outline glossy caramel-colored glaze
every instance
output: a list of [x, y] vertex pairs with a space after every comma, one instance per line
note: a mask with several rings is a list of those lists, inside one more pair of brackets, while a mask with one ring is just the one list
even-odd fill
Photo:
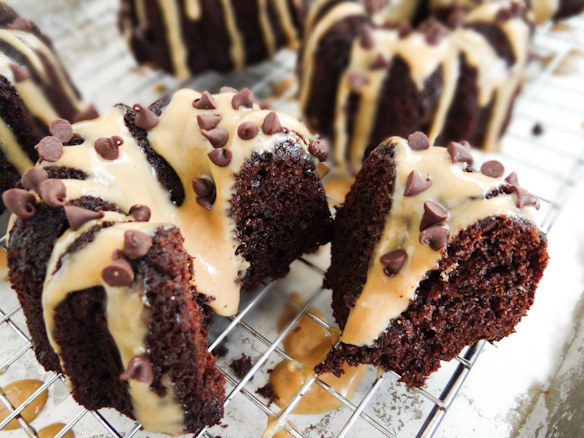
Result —
[[[38, 438], [54, 438], [63, 428], [66, 425], [62, 423], [56, 423], [45, 427], [39, 431], [37, 433]], [[70, 430], [63, 435], [63, 438], [75, 438], [75, 434]]]
[[7, 255], [6, 251], [0, 250], [0, 279], [5, 280], [9, 279], [8, 278], [8, 270], [7, 259]]
[[[37, 390], [43, 385], [42, 381], [30, 379], [26, 379], [13, 382], [2, 388], [6, 396], [15, 408], [19, 406]], [[19, 414], [29, 423], [33, 421], [38, 415], [45, 405], [48, 397], [48, 391], [45, 390], [30, 404]], [[2, 405], [0, 405], [0, 422], [8, 417], [11, 413]], [[16, 419], [8, 423], [4, 430], [14, 430], [20, 427]]]
[[324, 182], [323, 186], [329, 201], [329, 206], [337, 206], [343, 203], [346, 195], [349, 191], [351, 187], [355, 180], [354, 176], [347, 175], [335, 175], [328, 178], [326, 182]]

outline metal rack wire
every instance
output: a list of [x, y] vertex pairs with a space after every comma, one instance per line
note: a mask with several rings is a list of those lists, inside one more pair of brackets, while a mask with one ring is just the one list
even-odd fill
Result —
[[[480, 342], [468, 348], [455, 360], [446, 364], [421, 389], [409, 389], [397, 381], [400, 376], [391, 372], [378, 374], [372, 369], [350, 401], [318, 378], [309, 379], [286, 407], [281, 410], [257, 394], [256, 390], [267, 382], [270, 369], [280, 360], [293, 360], [283, 350], [281, 342], [305, 314], [328, 330], [334, 323], [330, 310], [330, 292], [320, 286], [326, 264], [327, 248], [294, 263], [290, 275], [282, 281], [266, 283], [257, 291], [245, 294], [237, 316], [230, 318], [217, 317], [212, 321], [209, 338], [209, 351], [221, 346], [228, 348], [227, 355], [218, 359], [217, 366], [227, 377], [224, 424], [200, 431], [198, 437], [230, 436], [261, 437], [270, 416], [294, 437], [331, 436], [341, 437], [354, 436], [419, 437], [433, 435], [481, 353], [484, 343]], [[561, 25], [560, 30], [551, 26], [538, 30], [535, 40], [536, 53], [546, 61], [534, 66], [531, 79], [518, 100], [512, 125], [504, 140], [502, 151], [494, 155], [510, 168], [518, 170], [526, 187], [541, 187], [536, 191], [542, 202], [538, 223], [548, 233], [569, 198], [572, 188], [584, 173], [584, 144], [581, 140], [584, 129], [578, 108], [584, 107], [584, 82], [581, 75], [558, 76], [569, 60], [584, 48], [584, 17], [576, 17]], [[91, 11], [86, 8], [73, 8], [71, 20], [47, 18], [49, 26], [54, 19], [55, 28], [51, 35], [65, 62], [73, 67], [72, 76], [89, 93], [88, 97], [104, 109], [119, 101], [151, 101], [163, 91], [185, 86], [212, 90], [226, 83], [239, 87], [247, 84], [261, 98], [272, 98], [274, 108], [294, 113], [297, 109], [293, 100], [295, 86], [288, 87], [274, 99], [270, 91], [280, 83], [293, 83], [294, 55], [288, 52], [278, 54], [274, 62], [250, 68], [242, 75], [221, 76], [211, 73], [182, 84], [163, 74], [145, 70], [137, 70], [123, 43], [112, 29], [115, 18], [116, 1], [99, 1]], [[153, 436], [142, 431], [140, 425], [109, 409], [91, 412], [77, 405], [70, 396], [63, 376], [46, 372], [36, 363], [21, 308], [4, 281], [0, 286], [0, 384], [26, 377], [40, 379], [45, 383], [20, 406], [13, 406], [0, 388], [0, 401], [11, 413], [0, 425], [0, 432], [10, 420], [16, 419], [26, 435], [34, 437], [42, 419], [45, 423], [59, 421], [66, 424], [56, 438], [72, 430], [79, 436]], [[324, 415], [302, 416], [290, 413], [313, 381], [341, 402], [341, 409]], [[19, 414], [47, 388], [51, 393], [48, 406], [33, 427]], [[243, 353], [252, 358], [253, 365], [242, 379], [230, 371], [229, 362]], [[295, 306], [295, 315], [283, 329], [277, 329], [276, 314], [286, 306]], [[79, 60], [79, 50], [99, 52], [93, 55], [111, 72], [107, 77], [90, 61]], [[56, 11], [63, 13], [63, 1], [57, 1], [48, 6], [47, 16]], [[305, 304], [299, 305], [288, 297], [292, 289], [302, 295]], [[543, 124], [544, 133], [538, 136], [530, 134], [535, 123]], [[570, 101], [557, 98], [562, 93], [572, 95]], [[312, 308], [319, 310], [325, 317], [318, 317]], [[4, 237], [0, 244], [5, 247]]]

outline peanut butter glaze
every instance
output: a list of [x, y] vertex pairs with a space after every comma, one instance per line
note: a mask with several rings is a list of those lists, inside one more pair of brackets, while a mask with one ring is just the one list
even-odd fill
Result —
[[[36, 391], [43, 385], [42, 381], [31, 379], [26, 379], [13, 382], [3, 387], [2, 390], [4, 394], [16, 409], [23, 403]], [[45, 390], [28, 405], [19, 415], [28, 423], [32, 422], [38, 415], [46, 404], [49, 392]], [[5, 426], [4, 430], [13, 430], [21, 428], [18, 421], [14, 419]], [[2, 403], [0, 406], [0, 421], [4, 420], [11, 414]]]
[[[37, 432], [38, 438], [54, 438], [66, 425], [62, 423], [56, 423], [47, 426]], [[72, 430], [68, 430], [63, 436], [63, 438], [74, 438], [75, 436]]]

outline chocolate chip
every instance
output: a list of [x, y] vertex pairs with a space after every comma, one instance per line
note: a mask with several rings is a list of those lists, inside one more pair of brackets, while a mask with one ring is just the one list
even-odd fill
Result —
[[204, 91], [201, 95], [201, 97], [194, 100], [192, 106], [197, 109], [206, 110], [216, 109], [216, 103], [212, 95], [208, 91]]
[[9, 66], [11, 70], [14, 77], [15, 83], [19, 83], [28, 79], [31, 78], [31, 74], [29, 70], [27, 68], [14, 64], [10, 64]]
[[534, 125], [532, 128], [532, 133], [534, 136], [538, 136], [542, 134], [544, 130], [543, 131], [543, 126], [539, 122], [535, 124]]
[[350, 74], [348, 77], [350, 87], [352, 91], [357, 92], [364, 86], [369, 82], [369, 80], [366, 76], [359, 74]]
[[454, 142], [450, 142], [447, 146], [447, 150], [451, 157], [452, 163], [466, 162], [470, 167], [474, 164], [474, 160], [470, 152], [470, 146], [467, 146], [468, 144]]
[[24, 188], [28, 190], [34, 190], [38, 192], [38, 187], [44, 180], [48, 179], [48, 175], [44, 168], [38, 166], [27, 169], [22, 176], [21, 181]]
[[212, 181], [206, 178], [193, 178], [192, 183], [193, 189], [197, 197], [196, 199], [198, 204], [209, 210], [211, 209], [215, 201], [216, 197], [216, 193], [215, 186]]
[[34, 194], [22, 189], [13, 188], [3, 192], [2, 198], [4, 205], [15, 215], [23, 219], [31, 219], [36, 213], [36, 200]]
[[428, 138], [423, 132], [417, 131], [413, 133], [408, 137], [408, 144], [411, 149], [417, 151], [428, 149], [430, 147], [430, 143]]
[[123, 251], [126, 256], [130, 259], [136, 259], [145, 256], [153, 245], [152, 237], [145, 233], [135, 230], [126, 230], [124, 233], [124, 247]]
[[384, 266], [384, 271], [386, 275], [391, 276], [396, 275], [401, 270], [407, 259], [407, 254], [405, 250], [401, 249], [397, 249], [383, 255], [380, 259], [381, 264]]
[[370, 70], [386, 69], [390, 66], [390, 62], [382, 55], [378, 54], [374, 60], [370, 65]]
[[106, 160], [116, 160], [119, 156], [119, 148], [123, 143], [123, 139], [118, 136], [113, 136], [111, 137], [102, 137], [98, 138], [95, 142], [95, 150], [100, 156]]
[[238, 90], [232, 87], [228, 86], [222, 86], [219, 92], [222, 93], [232, 93], [237, 94], [238, 92]]
[[439, 225], [434, 225], [428, 228], [427, 228], [421, 232], [419, 238], [419, 242], [424, 245], [429, 245], [431, 249], [435, 251], [439, 251], [447, 245], [449, 236], [449, 231], [446, 227]]
[[271, 102], [268, 100], [265, 99], [258, 102], [260, 109], [265, 110], [269, 110], [271, 107]]
[[404, 23], [399, 27], [398, 32], [398, 38], [401, 39], [408, 37], [413, 31], [412, 26], [408, 23]]
[[218, 114], [204, 114], [202, 115], [197, 115], [197, 122], [200, 128], [205, 130], [209, 130], [214, 129], [218, 125], [222, 118], [222, 116]]
[[323, 139], [315, 139], [309, 143], [308, 148], [309, 153], [316, 157], [321, 163], [327, 160], [330, 152], [330, 148], [328, 142]]
[[215, 129], [207, 130], [203, 129], [202, 132], [203, 136], [206, 137], [214, 148], [220, 148], [224, 146], [227, 142], [229, 138], [229, 134], [227, 130], [222, 128], [213, 128]]
[[241, 106], [248, 108], [252, 108], [254, 101], [254, 97], [252, 93], [248, 88], [244, 88], [244, 89], [238, 92], [232, 99], [232, 105], [233, 109], [237, 110]]
[[526, 206], [533, 206], [537, 209], [541, 208], [540, 207], [540, 203], [537, 197], [530, 193], [522, 187], [516, 186], [515, 189], [517, 196], [516, 206], [520, 209]]
[[482, 164], [480, 171], [486, 176], [494, 178], [499, 178], [503, 176], [504, 172], [504, 165], [500, 162], [496, 160], [491, 160]]
[[26, 18], [22, 17], [17, 17], [15, 21], [7, 26], [9, 29], [14, 30], [28, 31], [29, 32], [33, 30], [34, 26], [33, 22]]
[[132, 109], [136, 112], [135, 123], [136, 126], [143, 129], [148, 130], [152, 129], [158, 125], [159, 121], [159, 117], [155, 114], [148, 108], [140, 104], [135, 104]]
[[499, 26], [512, 19], [513, 18], [513, 14], [511, 9], [509, 8], [502, 8], [497, 11], [497, 12], [495, 16], [494, 24], [498, 26]]
[[239, 125], [238, 130], [238, 135], [241, 139], [245, 140], [249, 140], [255, 138], [259, 132], [257, 125], [251, 122], [244, 122]]
[[66, 189], [65, 184], [61, 181], [57, 179], [47, 179], [40, 183], [38, 187], [38, 191], [39, 195], [44, 202], [48, 205], [52, 207], [63, 207], [66, 202]]
[[371, 49], [374, 45], [373, 31], [370, 25], [364, 25], [361, 30], [360, 41], [360, 45], [365, 49]]
[[270, 135], [279, 133], [283, 130], [278, 117], [275, 112], [270, 112], [265, 118], [262, 124], [262, 129], [265, 134]]
[[92, 120], [97, 118], [99, 117], [99, 113], [96, 108], [94, 104], [89, 104], [84, 110], [74, 116], [73, 121], [75, 123], [88, 120]]
[[37, 151], [41, 160], [49, 162], [55, 162], [62, 156], [63, 152], [63, 144], [58, 138], [51, 136], [45, 137], [34, 147]]
[[208, 156], [212, 162], [216, 165], [220, 167], [225, 167], [229, 165], [231, 161], [232, 157], [232, 152], [228, 149], [223, 148], [219, 148], [213, 150], [208, 153]]
[[211, 196], [205, 197], [197, 197], [196, 200], [199, 205], [208, 210], [211, 210], [215, 201], [216, 197], [216, 193], [214, 191]]
[[64, 143], [68, 142], [72, 139], [74, 134], [71, 124], [67, 120], [59, 118], [52, 121], [49, 126], [49, 130], [52, 136], [56, 137]]
[[114, 253], [114, 259], [107, 266], [102, 269], [101, 275], [106, 284], [112, 287], [119, 287], [128, 286], [132, 284], [134, 280], [134, 274], [130, 263], [124, 258]]
[[420, 231], [425, 229], [448, 218], [448, 211], [443, 207], [439, 204], [433, 201], [426, 201], [424, 205], [424, 214], [421, 221], [420, 226]]
[[135, 380], [142, 383], [150, 383], [153, 381], [154, 377], [151, 364], [145, 354], [141, 354], [133, 357], [128, 364], [125, 371], [120, 375], [120, 379], [124, 381], [130, 379]]
[[419, 28], [420, 31], [424, 33], [425, 41], [430, 45], [438, 45], [449, 32], [448, 29], [441, 25], [435, 18], [431, 17], [431, 18], [425, 21]]
[[519, 186], [518, 176], [517, 176], [516, 172], [511, 172], [504, 180], [513, 186]]
[[406, 187], [404, 192], [404, 196], [414, 196], [428, 189], [432, 184], [432, 182], [430, 178], [423, 179], [418, 171], [414, 170], [408, 176], [406, 183]]
[[151, 217], [151, 211], [149, 207], [145, 205], [140, 204], [136, 204], [131, 207], [129, 211], [129, 215], [133, 216], [134, 220], [138, 222], [148, 222]]
[[71, 229], [75, 231], [82, 227], [85, 223], [91, 220], [98, 219], [102, 218], [104, 215], [103, 211], [95, 211], [75, 206], [66, 206], [64, 209]]

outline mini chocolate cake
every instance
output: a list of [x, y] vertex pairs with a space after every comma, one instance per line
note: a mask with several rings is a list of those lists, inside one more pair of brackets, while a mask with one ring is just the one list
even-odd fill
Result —
[[485, 162], [478, 173], [471, 168], [473, 162], [468, 143], [450, 143], [447, 148], [429, 147], [429, 139], [419, 132], [409, 137], [409, 141], [394, 136], [377, 147], [365, 162], [344, 204], [337, 212], [332, 243], [332, 263], [325, 277], [325, 286], [332, 289], [334, 315], [342, 330], [340, 346], [329, 354], [318, 370], [338, 373], [343, 363], [353, 364], [368, 363], [397, 372], [408, 385], [420, 386], [442, 361], [452, 359], [466, 346], [483, 339], [491, 341], [499, 340], [511, 333], [532, 304], [535, 290], [548, 260], [546, 238], [533, 223], [531, 209], [538, 206], [537, 199], [520, 186], [514, 172], [503, 181], [504, 167], [497, 161]]
[[293, 259], [329, 240], [330, 213], [311, 151], [326, 160], [326, 151], [314, 144], [304, 126], [287, 115], [260, 110], [250, 91], [227, 89], [217, 96], [185, 89], [148, 107], [120, 105], [98, 120], [68, 126], [39, 142], [40, 165], [26, 171], [17, 187], [4, 192], [3, 200], [16, 216], [10, 232], [8, 256], [11, 282], [21, 301], [38, 360], [46, 369], [66, 372], [76, 400], [90, 409], [110, 406], [140, 421], [147, 430], [172, 434], [196, 431], [221, 419], [224, 377], [214, 368], [215, 357], [207, 352], [206, 337], [210, 309], [224, 316], [237, 314], [240, 289], [254, 289], [265, 279], [285, 276]]
[[302, 22], [308, 0], [189, 0], [182, 2], [171, 0], [123, 0], [119, 18], [119, 26], [138, 62], [172, 73], [181, 79], [185, 79], [194, 74], [209, 70], [224, 72], [241, 69], [245, 66], [268, 59], [281, 47], [297, 45]]

